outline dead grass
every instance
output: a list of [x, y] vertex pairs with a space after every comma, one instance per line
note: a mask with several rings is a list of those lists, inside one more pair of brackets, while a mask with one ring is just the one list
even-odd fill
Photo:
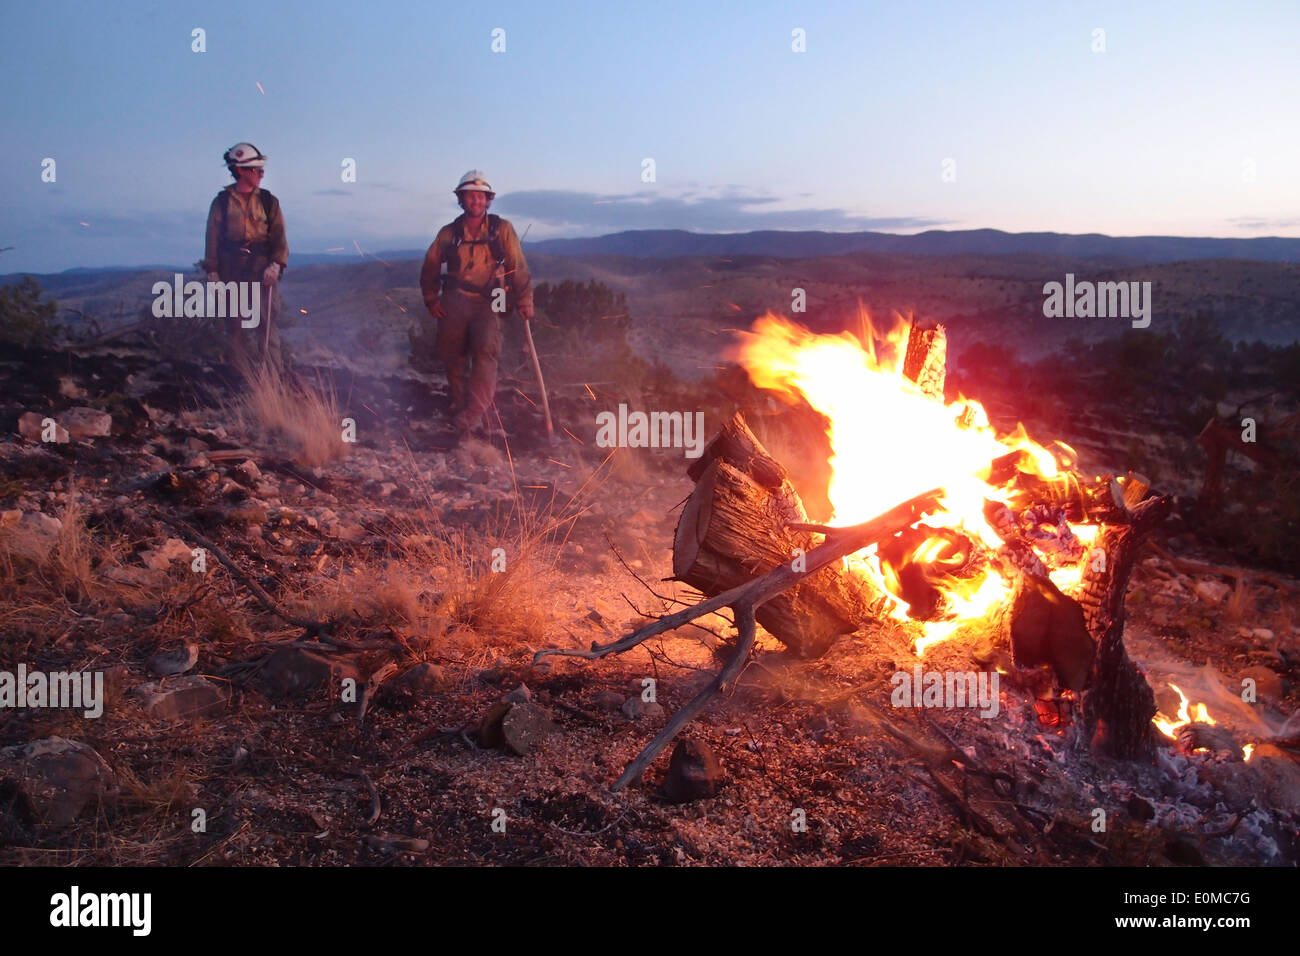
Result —
[[429, 613], [427, 580], [422, 581], [413, 570], [401, 563], [389, 561], [381, 564], [361, 565], [347, 568], [334, 576], [318, 580], [312, 590], [288, 596], [288, 603], [296, 612], [320, 620], [347, 620], [374, 627], [385, 626], [412, 632], [414, 636], [428, 636], [436, 629], [434, 617]]
[[57, 517], [61, 524], [52, 547], [41, 560], [32, 556], [41, 549], [40, 534], [28, 526], [10, 527], [0, 537], [0, 586], [7, 597], [0, 618], [0, 632], [21, 629], [54, 636], [70, 622], [91, 613], [118, 608], [140, 597], [137, 587], [111, 579], [106, 572], [122, 566], [126, 543], [120, 540], [106, 542], [90, 533], [80, 496], [74, 486]]
[[1245, 622], [1255, 623], [1259, 617], [1259, 613], [1255, 597], [1243, 577], [1239, 577], [1233, 590], [1224, 603], [1224, 610], [1228, 619], [1234, 623], [1239, 624]]
[[342, 412], [333, 388], [318, 381], [315, 386], [284, 375], [277, 367], [267, 364], [250, 374], [241, 397], [229, 412], [240, 427], [264, 442], [283, 447], [287, 454], [300, 464], [313, 467], [344, 456], [348, 448], [342, 438]]

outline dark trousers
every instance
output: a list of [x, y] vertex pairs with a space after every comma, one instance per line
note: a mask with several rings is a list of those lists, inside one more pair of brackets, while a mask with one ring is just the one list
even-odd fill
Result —
[[446, 369], [457, 425], [468, 428], [478, 425], [494, 398], [499, 358], [503, 342], [502, 328], [499, 314], [492, 311], [490, 301], [480, 296], [451, 289], [441, 299], [447, 316], [438, 322], [436, 350]]
[[242, 317], [228, 316], [225, 320], [228, 341], [227, 361], [245, 375], [267, 362], [277, 369], [282, 366], [282, 351], [275, 317], [279, 307], [278, 286], [269, 286], [261, 280], [263, 273], [270, 263], [269, 258], [259, 255], [221, 257], [218, 274], [223, 282], [261, 282], [260, 321], [256, 327], [244, 328]]

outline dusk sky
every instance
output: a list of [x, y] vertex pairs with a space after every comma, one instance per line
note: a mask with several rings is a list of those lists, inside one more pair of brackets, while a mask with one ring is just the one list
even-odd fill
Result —
[[[206, 208], [228, 179], [220, 154], [237, 141], [250, 140], [270, 156], [265, 186], [281, 198], [292, 252], [421, 248], [458, 212], [451, 189], [466, 168], [485, 169], [499, 193], [493, 208], [535, 239], [654, 227], [726, 232], [759, 229], [914, 232], [932, 228], [1242, 237], [1300, 235], [1300, 4], [1295, 2], [1061, 3], [602, 3], [62, 3], [6, 3], [0, 14], [0, 55], [6, 74], [0, 180], [0, 273], [151, 263], [188, 265], [201, 257]], [[356, 183], [341, 182], [343, 159], [356, 159]], [[206, 52], [192, 52], [194, 28], [206, 30]], [[505, 52], [492, 52], [494, 27], [505, 30]], [[42, 182], [44, 159], [54, 159], [56, 182]], [[655, 160], [655, 182], [641, 181], [645, 158]], [[792, 51], [796, 27], [806, 33], [806, 52]]]

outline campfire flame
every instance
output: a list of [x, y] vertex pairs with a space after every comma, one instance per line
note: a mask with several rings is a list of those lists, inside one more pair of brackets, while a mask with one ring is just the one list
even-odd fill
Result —
[[[940, 511], [916, 526], [930, 533], [904, 553], [882, 558], [876, 545], [852, 557], [850, 566], [870, 578], [891, 597], [890, 613], [900, 621], [919, 618], [904, 597], [901, 578], [911, 568], [942, 594], [944, 607], [936, 619], [920, 621], [923, 634], [915, 641], [918, 654], [971, 621], [981, 619], [1010, 596], [1008, 583], [985, 559], [971, 569], [971, 543], [995, 552], [1004, 542], [985, 517], [985, 501], [1004, 503], [1018, 514], [1015, 488], [989, 483], [993, 461], [1019, 452], [1018, 470], [1046, 482], [1065, 483], [1079, 480], [1071, 470], [1076, 455], [1064, 444], [1051, 450], [1031, 440], [1020, 425], [1009, 435], [997, 436], [982, 405], [962, 397], [946, 405], [926, 395], [902, 373], [909, 325], [905, 322], [881, 335], [863, 313], [863, 333], [817, 334], [769, 312], [743, 333], [733, 356], [748, 371], [754, 383], [794, 402], [801, 397], [826, 417], [832, 475], [828, 492], [835, 524], [853, 524], [871, 519], [896, 503], [935, 486], [945, 489]], [[1071, 540], [1066, 561], [1057, 548], [1039, 552], [1055, 584], [1067, 594], [1078, 588], [1097, 526], [1069, 526], [1042, 530]]]
[[1213, 726], [1218, 722], [1209, 715], [1208, 709], [1204, 703], [1197, 703], [1194, 708], [1195, 716], [1190, 716], [1189, 701], [1187, 697], [1178, 685], [1169, 682], [1169, 686], [1179, 695], [1180, 704], [1176, 718], [1170, 718], [1159, 712], [1152, 721], [1160, 732], [1171, 739], [1177, 739], [1179, 729], [1193, 721]]

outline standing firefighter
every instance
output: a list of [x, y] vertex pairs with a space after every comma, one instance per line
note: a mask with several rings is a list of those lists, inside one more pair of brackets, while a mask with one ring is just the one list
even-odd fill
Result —
[[495, 393], [498, 359], [504, 341], [500, 316], [513, 305], [525, 323], [533, 318], [534, 310], [530, 276], [516, 231], [509, 221], [486, 212], [495, 194], [482, 171], [472, 169], [463, 176], [454, 191], [464, 212], [453, 222], [441, 228], [426, 255], [421, 272], [421, 289], [429, 315], [438, 320], [435, 348], [446, 369], [452, 401], [452, 426], [463, 435], [480, 426]]
[[288, 252], [284, 221], [278, 200], [260, 186], [267, 157], [250, 143], [240, 142], [226, 151], [222, 157], [235, 182], [219, 192], [210, 207], [207, 223], [204, 267], [209, 281], [261, 282], [260, 322], [257, 327], [243, 328], [240, 316], [227, 316], [225, 320], [229, 339], [229, 361], [245, 374], [256, 364], [267, 361], [278, 367], [281, 361], [280, 344], [272, 307], [277, 301], [278, 280], [287, 266]]

